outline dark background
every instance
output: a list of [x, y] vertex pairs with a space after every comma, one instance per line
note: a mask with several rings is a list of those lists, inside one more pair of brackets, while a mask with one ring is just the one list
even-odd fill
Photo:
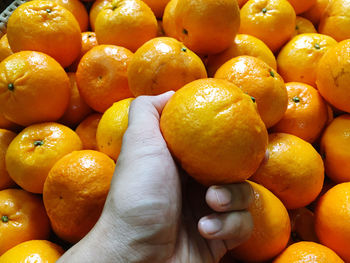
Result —
[[9, 5], [14, 1], [12, 0], [0, 0], [0, 13]]

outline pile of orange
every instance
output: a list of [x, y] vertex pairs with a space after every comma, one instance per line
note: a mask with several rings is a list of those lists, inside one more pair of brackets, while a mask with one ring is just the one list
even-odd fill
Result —
[[248, 240], [228, 253], [225, 258], [245, 262], [306, 262], [311, 258], [316, 262], [350, 262], [350, 21], [350, 4], [347, 0], [81, 0], [33, 0], [19, 6], [8, 19], [7, 32], [0, 38], [0, 262], [23, 262], [34, 254], [44, 262], [55, 262], [65, 250], [84, 237], [99, 219], [121, 148], [123, 135], [128, 126], [128, 112], [134, 96], [159, 94], [171, 90], [176, 91], [163, 110], [160, 120], [160, 129], [175, 160], [188, 174], [204, 185], [227, 184], [248, 180], [254, 191], [255, 200], [249, 209], [254, 220], [254, 232]]

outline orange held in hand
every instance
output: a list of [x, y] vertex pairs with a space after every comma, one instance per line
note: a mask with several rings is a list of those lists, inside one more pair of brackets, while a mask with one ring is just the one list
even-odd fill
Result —
[[95, 224], [100, 216], [108, 193], [115, 166], [114, 162], [106, 155], [100, 152], [89, 150], [83, 150], [81, 151], [75, 151], [65, 156], [56, 163], [50, 171], [44, 186], [43, 198], [45, 207], [54, 231], [60, 238], [71, 243], [77, 242], [87, 234]]
[[258, 111], [267, 128], [271, 127], [281, 119], [287, 109], [288, 101], [288, 94], [283, 80], [279, 74], [271, 67], [261, 60], [257, 58], [249, 56], [239, 56], [226, 62], [219, 68], [215, 74], [215, 78], [224, 79], [228, 80], [242, 89], [242, 91], [255, 98], [257, 105]]
[[336, 185], [324, 194], [319, 201], [315, 212], [316, 218], [316, 232], [322, 244], [333, 250], [346, 262], [350, 262], [350, 252], [349, 248], [350, 240], [350, 227], [349, 223], [350, 219], [350, 209], [349, 205], [350, 195], [350, 183], [349, 182]]
[[95, 30], [97, 38], [99, 44], [108, 44], [122, 46], [134, 52], [143, 44], [147, 41], [157, 36], [158, 27], [156, 18], [149, 6], [140, 0], [113, 0], [105, 6], [98, 14], [95, 21]]
[[0, 257], [0, 263], [27, 263], [35, 261], [33, 262], [44, 263], [55, 263], [64, 252], [64, 250], [59, 246], [49, 241], [45, 240], [31, 240], [19, 244], [9, 250]]
[[23, 51], [14, 54], [8, 57], [0, 63], [0, 110], [4, 115], [9, 120], [20, 125], [25, 126], [35, 123], [49, 121], [56, 121], [64, 114], [69, 102], [70, 92], [69, 79], [63, 68], [51, 57], [40, 52], [28, 51]]
[[236, 0], [223, 0], [219, 1], [215, 0], [170, 0], [172, 1], [176, 1], [176, 5], [174, 7], [174, 25], [176, 33], [176, 38], [180, 41], [184, 43], [184, 45], [196, 53], [201, 54], [212, 54], [221, 52], [230, 46], [233, 42], [239, 28], [240, 22], [240, 14], [238, 5]]
[[324, 177], [324, 169], [323, 162], [321, 157], [311, 144], [293, 135], [281, 133], [273, 133], [269, 135], [269, 146], [268, 144], [269, 159], [263, 164], [259, 168], [256, 173], [250, 179], [263, 185], [278, 197], [288, 209], [300, 208], [309, 204], [316, 199], [322, 188]]
[[111, 106], [115, 102], [133, 96], [129, 88], [127, 76], [127, 70], [132, 56], [132, 52], [125, 48], [112, 45], [98, 45], [86, 53], [82, 58], [78, 66], [76, 74], [78, 87], [80, 94], [87, 104], [93, 109], [102, 113]]
[[113, 104], [110, 108], [106, 110], [99, 122], [96, 133], [96, 138], [98, 150], [106, 154], [110, 157], [115, 161], [117, 161], [119, 154], [121, 149], [123, 136], [128, 126], [128, 115], [131, 102], [134, 98], [129, 98], [117, 102]]
[[50, 1], [45, 1], [35, 0], [23, 4], [18, 7], [9, 18], [7, 26], [7, 36], [11, 49], [15, 52], [26, 50], [40, 51], [51, 56], [56, 60], [64, 67], [68, 66], [76, 59], [80, 52], [81, 48], [81, 33], [79, 25], [73, 14], [66, 9], [55, 3]]
[[321, 153], [324, 159], [326, 172], [327, 176], [337, 183], [346, 182], [350, 182], [350, 153], [349, 149], [350, 145], [350, 139], [349, 135], [350, 131], [350, 114], [344, 114], [334, 119], [331, 123], [326, 129], [322, 136], [321, 143]]
[[130, 89], [134, 96], [145, 95], [157, 95], [170, 90], [177, 90], [186, 84], [194, 80], [208, 77], [207, 76], [205, 66], [199, 57], [180, 42], [173, 38], [165, 37], [158, 37], [147, 42], [136, 51], [131, 60], [128, 69], [128, 81]]
[[82, 146], [79, 136], [74, 131], [63, 125], [56, 123], [42, 123], [33, 125], [27, 127], [15, 137], [9, 146], [6, 155], [6, 166], [10, 176], [17, 184], [27, 191], [35, 193], [42, 193], [45, 180], [50, 170], [57, 160], [58, 160], [65, 155], [75, 150], [80, 150]]
[[200, 79], [187, 84], [173, 95], [166, 105], [161, 115], [160, 124], [161, 130], [171, 152], [185, 170], [199, 182], [205, 185], [233, 183], [243, 181], [253, 174], [264, 157], [267, 144], [267, 131], [259, 115], [255, 104], [249, 95], [245, 94], [235, 85], [225, 80], [215, 79]]
[[253, 189], [254, 193], [254, 200], [248, 210], [252, 214], [254, 226], [252, 236], [236, 248], [231, 251], [231, 255], [236, 259], [242, 260], [245, 262], [263, 262], [272, 258], [279, 254], [286, 246], [290, 236], [291, 227], [288, 212], [279, 199], [263, 186], [249, 181]]
[[327, 51], [324, 55], [319, 62], [317, 70], [317, 78], [316, 83], [319, 91], [326, 101], [332, 105], [340, 110], [350, 113], [350, 84], [349, 86], [350, 78], [350, 38], [349, 40], [345, 40], [337, 44]]
[[25, 241], [35, 239], [48, 239], [50, 232], [50, 225], [49, 220], [46, 214], [44, 206], [40, 196], [29, 193], [23, 190], [15, 189], [0, 190], [0, 255], [9, 249]]
[[241, 26], [239, 32], [242, 33], [252, 35], [262, 40], [266, 44], [267, 44], [272, 51], [275, 52], [280, 48], [294, 35], [296, 16], [294, 9], [287, 0], [250, 0], [241, 8]]

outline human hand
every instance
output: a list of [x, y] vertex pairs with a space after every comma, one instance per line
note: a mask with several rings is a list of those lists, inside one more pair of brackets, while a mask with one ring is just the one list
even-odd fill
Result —
[[130, 106], [129, 119], [129, 125], [123, 139], [123, 144], [116, 168], [110, 191], [101, 217], [91, 232], [82, 240], [65, 253], [58, 262], [170, 262], [183, 262], [214, 263], [218, 262], [228, 250], [233, 248], [245, 240], [250, 236], [253, 226], [252, 219], [249, 213], [245, 210], [253, 199], [251, 187], [248, 183], [243, 183], [221, 186], [212, 186], [207, 189], [194, 181], [178, 169], [169, 151], [159, 128], [159, 120], [162, 109], [174, 92], [169, 92], [158, 96], [142, 96], [135, 99]]

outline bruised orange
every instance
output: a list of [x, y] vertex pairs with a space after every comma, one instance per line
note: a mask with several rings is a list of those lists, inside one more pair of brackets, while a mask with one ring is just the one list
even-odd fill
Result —
[[205, 185], [220, 184], [243, 181], [253, 174], [264, 158], [267, 145], [267, 131], [250, 96], [244, 93], [235, 85], [225, 80], [217, 79], [200, 79], [187, 84], [173, 95], [166, 105], [162, 113], [160, 121], [160, 127], [169, 149], [185, 170], [199, 182]]

